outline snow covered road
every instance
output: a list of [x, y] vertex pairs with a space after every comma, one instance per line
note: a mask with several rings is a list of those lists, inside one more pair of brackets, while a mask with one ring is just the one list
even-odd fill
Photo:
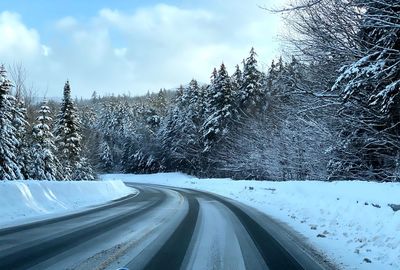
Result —
[[400, 210], [391, 207], [400, 205], [400, 183], [382, 183], [362, 181], [339, 181], [335, 182], [319, 181], [258, 181], [222, 179], [201, 179], [180, 173], [158, 173], [160, 174], [140, 175], [113, 174], [101, 176], [105, 180], [120, 180], [129, 182], [164, 185], [174, 187], [200, 190], [215, 193], [255, 208], [278, 222], [280, 227], [288, 227], [288, 231], [295, 231], [302, 243], [306, 243], [341, 269], [352, 270], [400, 270]]
[[123, 266], [133, 269], [325, 269], [321, 262], [317, 263], [318, 256], [305, 248], [300, 241], [264, 215], [251, 208], [217, 195], [191, 190], [139, 184], [130, 184], [141, 192], [136, 196], [131, 196], [100, 208], [31, 224], [0, 230], [0, 269], [116, 269]]

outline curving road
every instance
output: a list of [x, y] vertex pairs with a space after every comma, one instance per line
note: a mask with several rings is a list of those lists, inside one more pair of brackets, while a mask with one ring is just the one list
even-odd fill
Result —
[[251, 208], [220, 196], [199, 191], [130, 183], [141, 192], [135, 196], [130, 196], [96, 208], [61, 217], [9, 228], [0, 229], [0, 269], [117, 269], [123, 267], [130, 269], [243, 269], [330, 269], [317, 254], [309, 249], [293, 234], [280, 224]]

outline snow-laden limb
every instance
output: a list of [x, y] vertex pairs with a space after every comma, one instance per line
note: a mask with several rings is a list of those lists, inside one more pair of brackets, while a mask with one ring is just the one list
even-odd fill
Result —
[[308, 242], [331, 258], [344, 269], [400, 269], [400, 211], [394, 211], [390, 205], [400, 205], [400, 183], [381, 183], [361, 181], [341, 181], [335, 182], [313, 181], [290, 181], [282, 182], [260, 181], [233, 181], [229, 179], [200, 179], [178, 173], [170, 173], [166, 174], [140, 175], [103, 175], [102, 179], [117, 179], [141, 183], [150, 183], [203, 190], [223, 195], [254, 207], [278, 220], [285, 222], [296, 231], [305, 236]]
[[125, 186], [123, 182], [119, 181], [47, 181], [26, 180], [22, 181], [0, 181], [0, 228], [6, 226], [20, 224], [34, 220], [53, 217], [56, 215], [65, 214], [72, 211], [81, 210], [87, 207], [93, 206], [105, 203], [137, 192], [136, 190]]

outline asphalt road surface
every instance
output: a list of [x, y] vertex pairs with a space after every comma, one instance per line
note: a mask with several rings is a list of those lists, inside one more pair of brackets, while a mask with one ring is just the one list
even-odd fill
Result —
[[14, 270], [21, 269], [113, 269], [124, 268], [131, 269], [249, 269], [253, 270], [262, 269], [332, 269], [323, 259], [304, 244], [301, 239], [277, 222], [251, 208], [217, 195], [191, 190], [139, 184], [128, 184], [140, 191], [139, 195], [126, 197], [117, 201], [81, 212], [10, 228], [0, 229], [0, 269]]

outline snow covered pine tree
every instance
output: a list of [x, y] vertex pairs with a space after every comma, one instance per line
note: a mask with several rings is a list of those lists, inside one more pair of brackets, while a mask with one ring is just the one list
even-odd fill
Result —
[[44, 100], [38, 112], [37, 123], [33, 127], [32, 133], [33, 137], [32, 156], [32, 163], [29, 172], [31, 178], [39, 180], [63, 180], [63, 175], [59, 172], [60, 164], [55, 154], [56, 150], [54, 141], [54, 137], [50, 129], [50, 124], [52, 120], [50, 116], [50, 109], [48, 105], [46, 100]]
[[203, 131], [205, 152], [210, 151], [214, 147], [216, 142], [220, 141], [223, 137], [227, 135], [230, 122], [235, 115], [235, 108], [234, 104], [235, 100], [235, 96], [232, 85], [224, 64], [222, 64], [215, 78], [212, 80], [210, 88], [207, 112], [208, 116], [203, 125]]
[[17, 91], [15, 96], [10, 101], [12, 105], [12, 114], [13, 118], [12, 123], [15, 128], [16, 133], [16, 137], [18, 142], [16, 150], [16, 155], [19, 167], [25, 180], [30, 178], [28, 170], [28, 167], [31, 163], [31, 154], [28, 139], [27, 127], [30, 127], [26, 119], [26, 109], [25, 105], [24, 100], [21, 93]]
[[63, 168], [63, 174], [67, 180], [93, 180], [94, 178], [93, 172], [86, 159], [81, 156], [81, 145], [80, 122], [77, 114], [76, 109], [71, 97], [71, 93], [69, 81], [66, 81], [64, 88], [64, 95], [57, 121], [54, 134], [56, 137], [56, 145], [58, 149], [59, 155]]
[[262, 103], [264, 94], [261, 85], [261, 72], [257, 68], [257, 62], [256, 57], [257, 55], [254, 49], [252, 47], [249, 57], [245, 60], [243, 74], [242, 83], [241, 88], [239, 92], [239, 99], [241, 107], [245, 113], [252, 115], [258, 112], [262, 109]]
[[10, 90], [12, 86], [11, 82], [7, 78], [7, 73], [3, 65], [0, 68], [0, 180], [7, 180], [24, 179], [18, 164], [18, 159], [16, 156], [17, 148], [20, 143], [17, 136], [15, 128], [12, 123], [13, 119], [13, 110], [12, 106], [14, 102], [14, 97], [10, 95]]

